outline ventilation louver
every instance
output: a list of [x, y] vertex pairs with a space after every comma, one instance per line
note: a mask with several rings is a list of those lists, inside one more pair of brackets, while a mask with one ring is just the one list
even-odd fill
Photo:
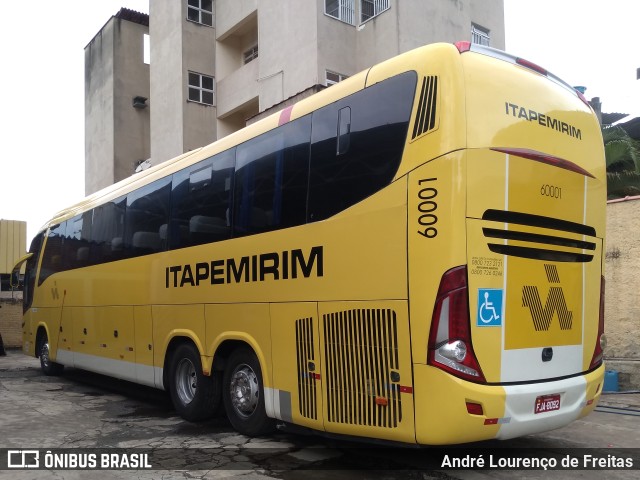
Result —
[[412, 140], [430, 131], [434, 130], [437, 126], [437, 106], [438, 84], [438, 76], [428, 76], [423, 78], [417, 112], [415, 118], [412, 136]]

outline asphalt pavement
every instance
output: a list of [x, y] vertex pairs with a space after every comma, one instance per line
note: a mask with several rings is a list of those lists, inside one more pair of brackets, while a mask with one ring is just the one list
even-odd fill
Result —
[[[226, 478], [239, 476], [243, 479], [279, 478], [284, 480], [347, 479], [456, 479], [465, 480], [508, 479], [516, 477], [531, 479], [545, 478], [580, 479], [591, 478], [640, 479], [640, 393], [604, 393], [596, 412], [561, 429], [504, 442], [493, 441], [459, 447], [443, 450], [452, 457], [489, 460], [489, 456], [528, 456], [560, 462], [569, 457], [577, 462], [577, 468], [549, 471], [539, 468], [446, 468], [442, 467], [442, 449], [379, 448], [370, 444], [280, 431], [267, 437], [249, 438], [235, 432], [223, 416], [199, 423], [186, 422], [177, 416], [165, 392], [75, 369], [66, 369], [61, 377], [47, 377], [41, 373], [38, 359], [23, 355], [20, 350], [7, 350], [7, 356], [0, 356], [0, 478], [21, 479], [131, 478], [148, 479]], [[599, 470], [585, 460], [600, 462], [631, 461], [633, 470], [610, 465]], [[40, 469], [8, 469], [6, 465], [34, 462], [37, 454]], [[100, 469], [102, 456], [114, 453], [113, 464]]]

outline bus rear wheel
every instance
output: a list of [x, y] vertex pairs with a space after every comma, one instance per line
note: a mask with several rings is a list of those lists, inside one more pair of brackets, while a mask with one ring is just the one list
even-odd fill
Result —
[[199, 421], [213, 416], [219, 408], [220, 402], [220, 375], [213, 372], [211, 376], [205, 376], [202, 371], [202, 366], [199, 351], [191, 344], [181, 344], [174, 352], [171, 359], [169, 378], [169, 389], [173, 405], [179, 415], [187, 421]]
[[57, 376], [61, 374], [64, 368], [64, 366], [55, 362], [50, 359], [50, 350], [48, 341], [48, 337], [46, 333], [44, 333], [40, 341], [39, 346], [39, 354], [41, 369], [44, 374], [48, 376]]
[[254, 352], [246, 348], [241, 348], [234, 351], [229, 358], [224, 372], [223, 387], [223, 399], [227, 415], [232, 426], [239, 432], [248, 436], [257, 436], [272, 432], [275, 428], [275, 421], [266, 415], [264, 396], [264, 388], [260, 364]]

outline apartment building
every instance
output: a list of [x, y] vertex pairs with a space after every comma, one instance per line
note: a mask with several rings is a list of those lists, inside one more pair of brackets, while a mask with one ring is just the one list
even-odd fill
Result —
[[[86, 194], [131, 175], [136, 169], [155, 164], [204, 145], [240, 129], [246, 125], [390, 57], [428, 43], [465, 40], [505, 49], [503, 0], [150, 0], [149, 16], [124, 9], [112, 17], [85, 49], [86, 89]], [[145, 58], [144, 42], [150, 45], [150, 56]]]

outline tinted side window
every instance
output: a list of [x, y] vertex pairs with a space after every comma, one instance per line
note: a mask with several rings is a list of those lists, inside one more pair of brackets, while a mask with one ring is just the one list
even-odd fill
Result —
[[24, 280], [23, 295], [23, 313], [32, 306], [35, 285], [37, 264], [41, 251], [42, 243], [44, 236], [44, 232], [41, 232], [33, 238], [29, 250], [33, 255], [26, 263]]
[[66, 227], [66, 222], [64, 222], [55, 226], [51, 227], [47, 235], [40, 271], [38, 282], [40, 286], [49, 276], [61, 271], [63, 268], [63, 245]]
[[237, 159], [234, 200], [234, 236], [240, 236], [303, 224], [306, 220], [306, 207], [309, 161], [309, 145], [311, 133], [311, 117], [307, 116], [288, 123], [247, 142], [237, 147]]
[[165, 230], [169, 220], [169, 207], [170, 201], [171, 179], [167, 177], [154, 182], [128, 194], [125, 216], [125, 239], [124, 243], [125, 255], [130, 256], [139, 256], [166, 250], [166, 235], [163, 240], [160, 229]]
[[90, 261], [92, 265], [123, 259], [124, 234], [124, 222], [126, 201], [126, 197], [123, 197], [93, 208], [93, 214], [91, 234]]
[[174, 174], [172, 195], [171, 218], [167, 231], [161, 231], [161, 237], [169, 236], [169, 247], [173, 249], [213, 242], [227, 239], [231, 237], [230, 211], [235, 158], [235, 149], [231, 149]]
[[316, 221], [329, 217], [351, 206], [376, 192], [391, 182], [400, 162], [406, 138], [414, 96], [416, 81], [416, 72], [407, 72], [374, 85], [313, 113], [313, 131], [311, 143], [311, 164], [309, 194], [309, 221]]
[[90, 249], [90, 234], [92, 219], [92, 211], [88, 211], [73, 218], [67, 221], [63, 248], [64, 252], [63, 258], [64, 260], [63, 269], [66, 270], [83, 267], [89, 265]]

